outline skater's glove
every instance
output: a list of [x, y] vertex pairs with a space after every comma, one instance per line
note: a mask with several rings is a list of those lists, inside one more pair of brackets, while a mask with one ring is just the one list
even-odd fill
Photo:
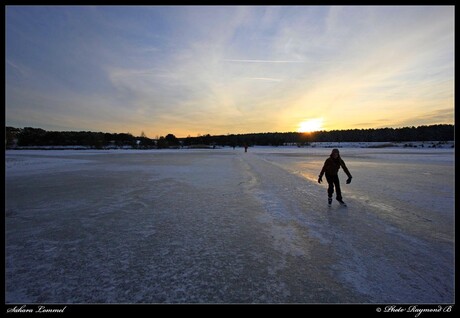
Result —
[[346, 180], [346, 184], [350, 184], [352, 179], [352, 177], [350, 177]]
[[318, 183], [322, 183], [322, 177], [319, 177], [318, 179]]

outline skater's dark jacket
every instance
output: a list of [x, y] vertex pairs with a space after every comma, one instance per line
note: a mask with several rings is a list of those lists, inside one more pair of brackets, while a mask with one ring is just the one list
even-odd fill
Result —
[[327, 159], [326, 160], [322, 169], [319, 176], [322, 177], [325, 172], [327, 176], [328, 175], [333, 176], [337, 175], [340, 168], [341, 167], [342, 167], [344, 171], [349, 178], [351, 178], [351, 175], [343, 160], [341, 159], [340, 155], [335, 159], [333, 158], [331, 153], [331, 156]]

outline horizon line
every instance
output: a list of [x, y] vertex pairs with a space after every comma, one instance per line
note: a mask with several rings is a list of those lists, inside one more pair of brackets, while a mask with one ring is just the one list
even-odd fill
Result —
[[[287, 134], [291, 133], [300, 134], [313, 134], [322, 132], [326, 132], [356, 130], [368, 130], [375, 129], [373, 130], [394, 129], [415, 128], [435, 126], [455, 126], [455, 124], [438, 123], [438, 124], [421, 125], [415, 126], [388, 127], [372, 128], [352, 128], [340, 129], [324, 130], [320, 130], [309, 132], [288, 131], [280, 132], [282, 131], [260, 132], [232, 133], [218, 134], [199, 134], [196, 136], [175, 137], [179, 139], [204, 137], [202, 136], [208, 136], [208, 135], [212, 137], [234, 135], [243, 135], [266, 134]], [[21, 129], [30, 128], [35, 129], [39, 129], [43, 130], [47, 132], [85, 132], [98, 133], [121, 134], [129, 134], [136, 138], [141, 136], [136, 136], [128, 132], [114, 132], [86, 130], [48, 130], [38, 127], [34, 127], [28, 126], [20, 128], [12, 126], [5, 125], [5, 131], [7, 127], [8, 128]], [[170, 134], [175, 135], [171, 132], [165, 135], [165, 136]], [[165, 137], [161, 135], [157, 135], [160, 137]], [[152, 139], [156, 139], [147, 137], [145, 138]]]

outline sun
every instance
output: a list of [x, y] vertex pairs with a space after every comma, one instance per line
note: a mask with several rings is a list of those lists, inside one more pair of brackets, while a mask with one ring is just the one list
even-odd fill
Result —
[[299, 124], [298, 132], [307, 132], [307, 133], [311, 132], [318, 131], [322, 130], [323, 120], [323, 118], [314, 118], [316, 119], [312, 119], [304, 121]]

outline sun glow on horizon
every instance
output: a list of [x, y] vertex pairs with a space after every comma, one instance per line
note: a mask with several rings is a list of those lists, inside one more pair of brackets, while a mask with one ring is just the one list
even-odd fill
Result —
[[319, 131], [323, 129], [323, 118], [313, 118], [315, 119], [311, 119], [301, 122], [297, 131], [300, 132], [311, 133], [309, 132]]

